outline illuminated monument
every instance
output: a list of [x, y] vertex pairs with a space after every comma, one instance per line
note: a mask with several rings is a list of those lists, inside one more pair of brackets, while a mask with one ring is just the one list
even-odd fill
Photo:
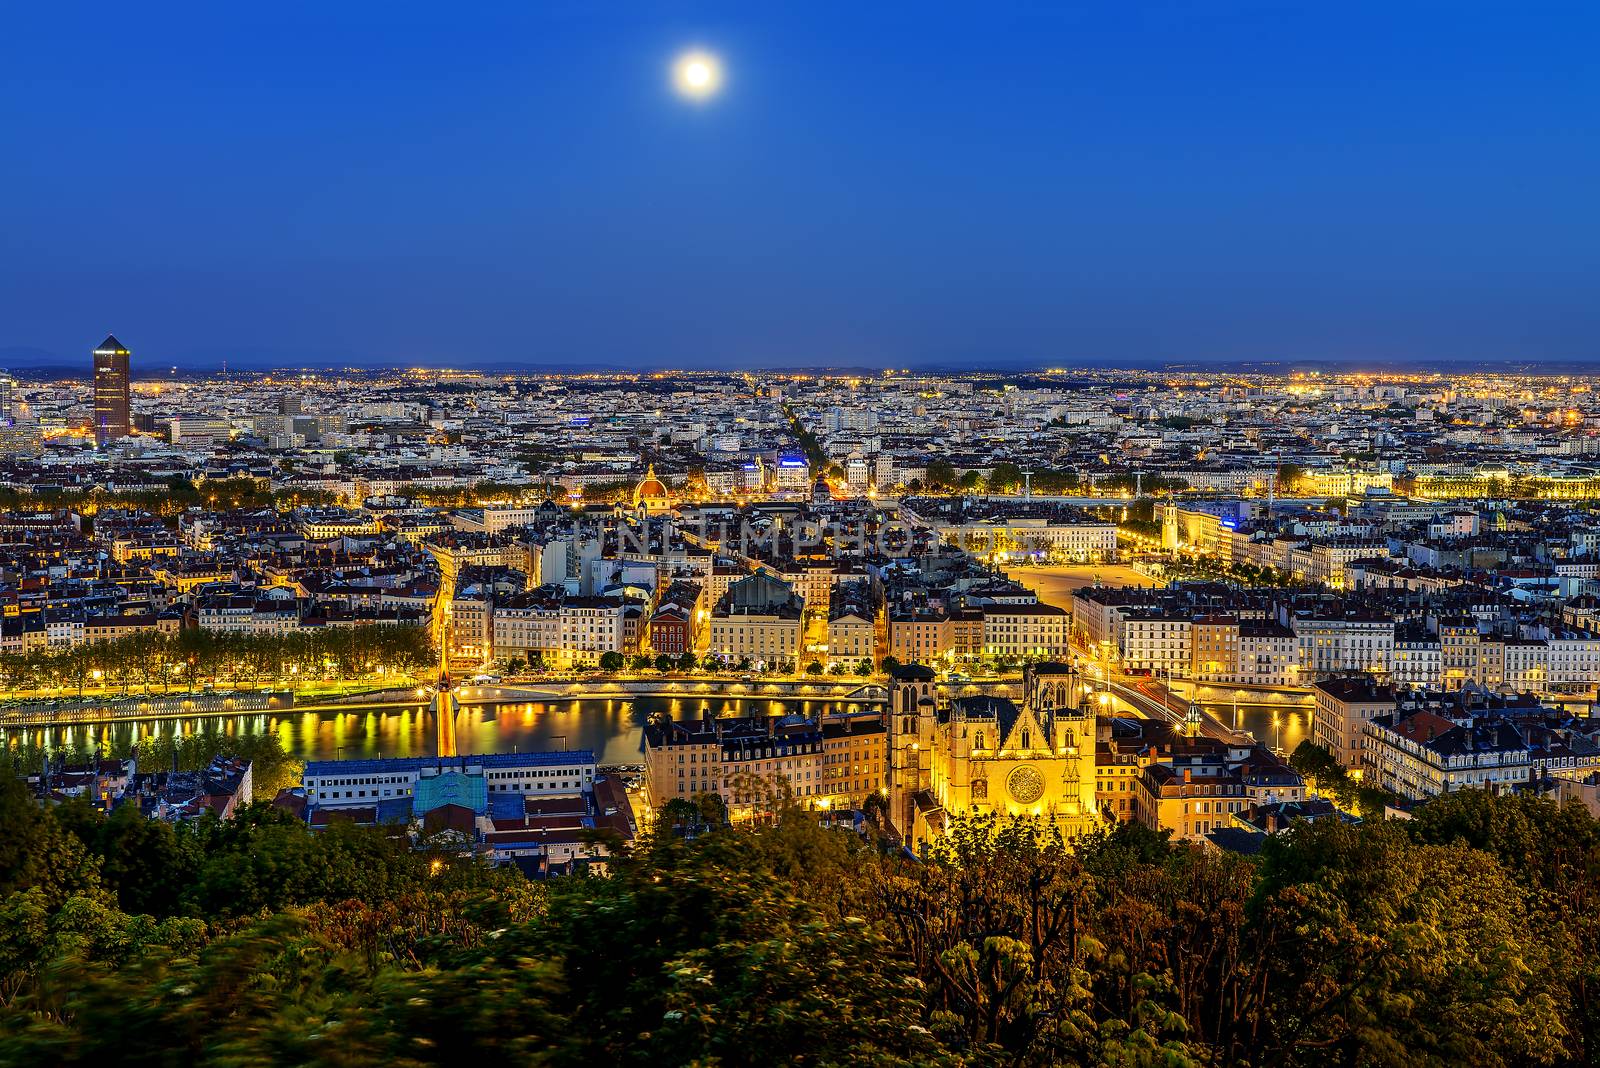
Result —
[[113, 336], [109, 335], [93, 352], [94, 382], [94, 435], [96, 444], [101, 445], [128, 436], [130, 432], [130, 352]]
[[652, 514], [659, 514], [671, 509], [671, 495], [662, 481], [657, 477], [652, 464], [648, 466], [646, 475], [635, 488], [633, 495], [633, 504], [636, 511], [642, 510]]

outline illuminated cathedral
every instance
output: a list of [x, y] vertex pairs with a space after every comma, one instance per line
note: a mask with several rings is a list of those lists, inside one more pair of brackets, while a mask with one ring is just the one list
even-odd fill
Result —
[[1082, 701], [1082, 679], [1066, 664], [1037, 664], [1025, 669], [1022, 701], [987, 695], [958, 698], [939, 705], [932, 671], [915, 664], [898, 670], [891, 686], [889, 815], [909, 847], [918, 852], [945, 833], [950, 818], [987, 814], [1034, 817], [1051, 823], [1068, 839], [1094, 829], [1101, 822], [1096, 801], [1096, 716]]

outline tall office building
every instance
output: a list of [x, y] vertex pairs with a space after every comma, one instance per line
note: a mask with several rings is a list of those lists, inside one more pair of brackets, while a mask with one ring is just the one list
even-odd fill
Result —
[[115, 337], [109, 336], [93, 351], [95, 408], [94, 429], [96, 445], [103, 445], [110, 441], [128, 436], [130, 432], [130, 353]]

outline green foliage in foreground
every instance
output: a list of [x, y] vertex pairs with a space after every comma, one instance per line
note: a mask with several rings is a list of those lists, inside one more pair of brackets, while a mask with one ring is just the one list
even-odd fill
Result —
[[678, 805], [604, 877], [575, 877], [539, 886], [450, 857], [443, 870], [380, 833], [345, 827], [319, 837], [269, 811], [254, 810], [234, 824], [172, 829], [68, 807], [43, 812], [10, 787], [0, 795], [0, 1013], [0, 1064], [401, 1065], [466, 1064], [815, 1065], [1577, 1065], [1595, 1061], [1600, 829], [1582, 810], [1467, 792], [1436, 803], [1412, 823], [1301, 826], [1273, 842], [1259, 862], [1214, 856], [1126, 825], [1067, 847], [1028, 824], [964, 823], [929, 863], [912, 862], [794, 811], [759, 829], [717, 827], [715, 806]]

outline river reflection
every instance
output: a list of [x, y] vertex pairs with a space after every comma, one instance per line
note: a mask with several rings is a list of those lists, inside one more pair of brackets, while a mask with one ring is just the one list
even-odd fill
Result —
[[[661, 710], [675, 718], [793, 712], [805, 714], [860, 709], [855, 702], [755, 699], [710, 695], [683, 697], [595, 698], [537, 702], [509, 702], [463, 705], [457, 717], [458, 749], [464, 753], [508, 752], [562, 748], [592, 749], [602, 764], [624, 764], [642, 761], [642, 728], [650, 715]], [[421, 704], [402, 707], [355, 708], [345, 711], [254, 713], [221, 717], [146, 720], [0, 731], [0, 739], [6, 746], [123, 752], [133, 739], [212, 731], [230, 735], [275, 732], [288, 753], [309, 760], [430, 755], [434, 750], [435, 728], [429, 711]], [[1240, 703], [1237, 723], [1263, 743], [1290, 754], [1310, 734], [1311, 708]], [[1222, 724], [1235, 723], [1233, 702], [1203, 700], [1206, 709]]]
[[[642, 762], [643, 726], [653, 712], [666, 712], [674, 718], [793, 712], [804, 714], [859, 709], [856, 703], [806, 699], [750, 699], [711, 695], [684, 697], [595, 698], [536, 702], [505, 702], [463, 705], [457, 717], [458, 750], [463, 753], [508, 752], [565, 748], [593, 750], [602, 764]], [[229, 735], [276, 732], [288, 753], [307, 760], [424, 756], [434, 752], [435, 726], [428, 708], [421, 705], [353, 709], [346, 711], [255, 713], [221, 717], [157, 719], [0, 731], [0, 738], [8, 747], [63, 748], [123, 752], [135, 738], [185, 735], [211, 731]]]
[[1257, 741], [1290, 755], [1300, 743], [1310, 737], [1312, 710], [1310, 706], [1265, 705], [1241, 703], [1238, 707], [1236, 721], [1233, 702], [1220, 702], [1202, 701], [1203, 707], [1219, 722], [1227, 726], [1236, 726], [1252, 734]]

